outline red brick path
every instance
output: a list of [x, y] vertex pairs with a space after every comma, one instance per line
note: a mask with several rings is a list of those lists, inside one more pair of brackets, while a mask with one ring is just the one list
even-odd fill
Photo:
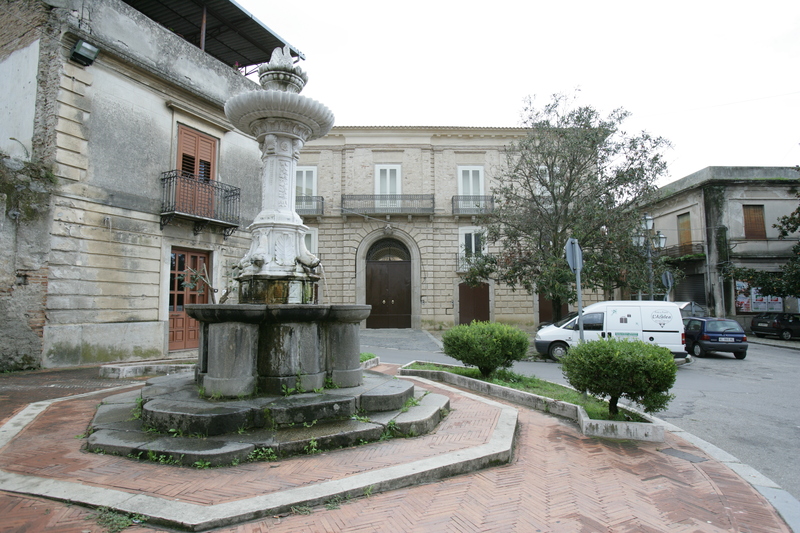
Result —
[[[339, 509], [314, 508], [310, 514], [288, 514], [219, 530], [229, 532], [417, 531], [624, 532], [790, 532], [763, 497], [728, 468], [714, 460], [695, 463], [660, 452], [669, 447], [706, 458], [700, 450], [667, 432], [667, 443], [617, 442], [584, 437], [573, 424], [539, 412], [519, 407], [519, 435], [512, 463], [426, 485], [377, 494], [339, 504]], [[399, 439], [298, 459], [205, 470], [154, 465], [118, 457], [87, 454], [80, 450], [83, 441], [74, 438], [89, 422], [98, 398], [70, 400], [53, 405], [0, 453], [0, 469], [61, 479], [204, 504], [214, 504], [378, 468], [398, 459], [416, 459], [484, 441], [496, 418], [496, 409], [455, 394], [451, 396], [453, 410], [435, 434], [411, 439]], [[52, 531], [65, 532], [102, 531], [91, 518], [92, 511], [55, 502], [0, 492], [0, 531]], [[126, 531], [154, 531], [141, 526]]]

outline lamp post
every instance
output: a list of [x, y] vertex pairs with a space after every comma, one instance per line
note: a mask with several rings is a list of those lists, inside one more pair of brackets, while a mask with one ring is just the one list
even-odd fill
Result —
[[640, 231], [633, 236], [633, 243], [638, 247], [643, 249], [646, 255], [649, 277], [649, 292], [650, 300], [654, 300], [654, 286], [653, 253], [664, 248], [666, 244], [666, 236], [659, 230], [654, 234], [652, 234], [654, 223], [653, 217], [646, 213], [642, 215]]

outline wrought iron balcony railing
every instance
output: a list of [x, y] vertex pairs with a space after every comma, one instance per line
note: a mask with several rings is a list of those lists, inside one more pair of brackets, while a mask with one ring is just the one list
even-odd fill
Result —
[[377, 215], [397, 214], [402, 215], [417, 215], [434, 214], [434, 195], [422, 194], [388, 194], [384, 195], [342, 195], [342, 215], [354, 214]]
[[324, 197], [320, 196], [296, 196], [296, 200], [295, 211], [300, 215], [324, 215]]
[[494, 208], [493, 196], [469, 195], [458, 195], [452, 197], [452, 211], [454, 215], [475, 215], [491, 213]]
[[240, 224], [240, 202], [241, 192], [239, 188], [212, 180], [203, 179], [189, 173], [178, 170], [163, 172], [161, 177], [162, 189], [161, 224], [162, 229], [174, 216], [195, 221], [194, 233], [199, 234], [209, 223], [222, 227], [226, 237], [233, 233]]

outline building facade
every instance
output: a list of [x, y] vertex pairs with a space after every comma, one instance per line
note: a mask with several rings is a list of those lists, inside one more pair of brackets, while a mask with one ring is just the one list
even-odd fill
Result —
[[326, 137], [308, 143], [301, 153], [297, 171], [298, 211], [309, 228], [308, 245], [321, 259], [327, 281], [323, 288], [323, 299], [332, 303], [363, 303], [372, 305], [372, 313], [366, 324], [366, 328], [452, 326], [477, 319], [517, 323], [535, 323], [552, 318], [551, 304], [521, 290], [514, 291], [491, 280], [479, 287], [468, 287], [461, 278], [467, 256], [492, 250], [492, 244], [483, 242], [478, 216], [494, 206], [491, 192], [495, 178], [506, 163], [506, 147], [526, 133], [519, 128], [429, 127], [335, 127]]
[[800, 189], [800, 170], [788, 167], [708, 167], [659, 189], [658, 200], [645, 208], [654, 218], [654, 229], [667, 236], [667, 245], [664, 251], [674, 268], [682, 270], [686, 276], [673, 290], [672, 299], [678, 301], [695, 301], [705, 306], [712, 315], [737, 317], [746, 327], [754, 314], [769, 310], [797, 311], [796, 299], [767, 298], [740, 281], [728, 279], [723, 275], [726, 265], [777, 272], [790, 256], [797, 237], [779, 239], [777, 229], [773, 227], [780, 217], [788, 215], [798, 207], [797, 193]]
[[51, 167], [59, 183], [49, 202], [50, 210], [34, 220], [23, 220], [9, 195], [1, 201], [0, 244], [5, 252], [0, 262], [0, 369], [34, 368], [164, 356], [168, 351], [196, 347], [198, 326], [183, 313], [183, 305], [219, 297], [197, 280], [203, 275], [216, 288], [226, 287], [229, 269], [248, 249], [246, 226], [260, 210], [260, 153], [255, 139], [235, 130], [222, 113], [225, 101], [235, 94], [260, 88], [237, 68], [268, 61], [273, 48], [288, 45], [235, 3], [223, 0], [176, 4], [164, 11], [158, 2], [123, 2], [116, 0], [6, 1], [0, 12], [0, 142], [5, 168], [14, 169], [27, 160], [43, 161]]

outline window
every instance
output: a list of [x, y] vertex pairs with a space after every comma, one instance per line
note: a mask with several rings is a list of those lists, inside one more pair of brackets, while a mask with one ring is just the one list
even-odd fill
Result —
[[178, 166], [182, 176], [192, 177], [205, 181], [215, 180], [217, 144], [216, 139], [179, 124], [178, 131]]
[[766, 239], [766, 234], [764, 218], [764, 205], [743, 205], [744, 225], [744, 230], [745, 238], [750, 239]]
[[298, 166], [296, 169], [296, 209], [314, 209], [315, 207], [312, 197], [316, 195], [317, 187], [317, 168], [309, 166]]
[[459, 228], [459, 272], [467, 271], [469, 258], [485, 254], [484, 229], [479, 227], [471, 226], [469, 227], [463, 227]]
[[690, 213], [685, 213], [677, 216], [678, 229], [678, 237], [679, 253], [682, 255], [692, 254], [692, 239], [691, 232]]
[[[602, 331], [604, 323], [604, 313], [601, 312], [597, 313], [585, 313], [583, 316], [583, 329], [586, 331]], [[579, 325], [577, 320], [575, 319], [574, 330], [579, 330]]]
[[375, 193], [379, 195], [386, 195], [401, 194], [401, 169], [400, 165], [376, 165], [376, 176]]
[[215, 180], [216, 167], [217, 139], [184, 126], [178, 125], [178, 178], [175, 188], [175, 210], [181, 212], [204, 217], [211, 218], [215, 217], [214, 202], [215, 186], [209, 182]]
[[458, 187], [459, 195], [468, 196], [480, 196], [484, 194], [483, 177], [483, 167], [475, 166], [458, 166], [458, 173], [459, 178], [458, 183]]
[[317, 256], [318, 250], [318, 228], [308, 228], [308, 229], [304, 236], [304, 243], [308, 251], [313, 254]]
[[[375, 193], [380, 196], [397, 195], [401, 194], [401, 165], [376, 165]], [[384, 208], [391, 207], [400, 207], [400, 199], [395, 197], [379, 198], [376, 201], [376, 207]]]

